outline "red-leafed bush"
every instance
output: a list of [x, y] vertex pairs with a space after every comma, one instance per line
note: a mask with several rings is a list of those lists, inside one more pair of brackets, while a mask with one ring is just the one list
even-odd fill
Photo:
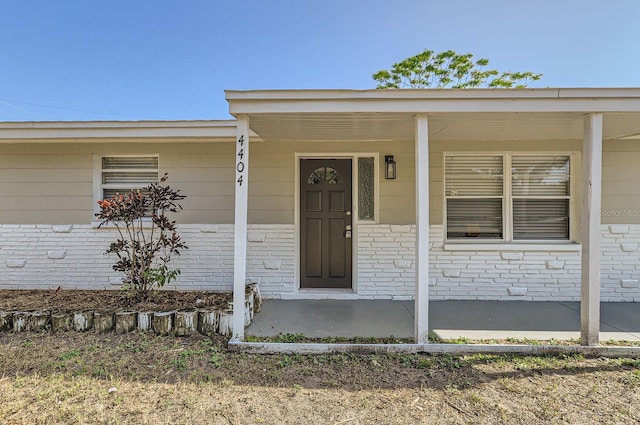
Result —
[[158, 183], [153, 183], [141, 189], [132, 190], [129, 194], [117, 194], [108, 199], [97, 201], [101, 211], [95, 216], [100, 222], [99, 227], [109, 224], [115, 226], [120, 237], [106, 249], [106, 254], [116, 254], [117, 260], [112, 269], [123, 274], [123, 288], [131, 293], [139, 301], [147, 299], [152, 291], [169, 283], [180, 274], [180, 269], [170, 269], [169, 264], [173, 256], [180, 256], [180, 250], [188, 249], [177, 233], [176, 222], [167, 217], [167, 213], [177, 213], [183, 209], [179, 202], [186, 198], [179, 191], [164, 185], [169, 175], [165, 174]]

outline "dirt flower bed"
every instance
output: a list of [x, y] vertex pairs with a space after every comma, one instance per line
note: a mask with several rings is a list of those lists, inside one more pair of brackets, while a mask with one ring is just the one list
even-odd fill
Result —
[[232, 297], [231, 293], [161, 291], [155, 292], [149, 300], [142, 302], [137, 302], [125, 292], [120, 290], [61, 290], [0, 290], [0, 311], [39, 311], [62, 312], [87, 311], [122, 311], [126, 310], [153, 311], [190, 310], [204, 307], [225, 308]]

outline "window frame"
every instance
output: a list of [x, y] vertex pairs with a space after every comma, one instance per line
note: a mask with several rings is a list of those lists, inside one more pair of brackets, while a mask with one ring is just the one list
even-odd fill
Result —
[[[540, 245], [564, 245], [576, 243], [576, 229], [577, 211], [575, 206], [576, 190], [576, 160], [578, 156], [576, 152], [566, 151], [502, 151], [498, 152], [492, 151], [447, 151], [442, 154], [442, 191], [443, 237], [445, 244], [445, 248], [452, 248], [456, 246], [465, 246], [474, 245], [479, 248], [486, 246], [497, 245], [522, 246], [526, 247]], [[512, 160], [514, 156], [519, 157], [529, 156], [533, 157], [548, 156], [568, 156], [570, 161], [569, 168], [569, 212], [568, 239], [514, 239], [513, 230], [514, 230], [513, 199], [523, 199], [522, 195], [514, 197], [512, 189]], [[501, 156], [503, 164], [503, 191], [502, 196], [503, 238], [448, 238], [447, 201], [450, 197], [446, 194], [446, 176], [447, 172], [445, 159], [449, 156]], [[551, 196], [538, 199], [557, 199], [557, 196]]]
[[[103, 168], [103, 158], [127, 158], [156, 157], [158, 165], [155, 170], [157, 173], [157, 178], [155, 182], [159, 182], [160, 178], [160, 171], [161, 167], [160, 160], [160, 155], [156, 153], [152, 153], [148, 154], [93, 154], [93, 213], [96, 214], [100, 212], [100, 209], [97, 202], [104, 199], [104, 189], [109, 189], [108, 185], [102, 184], [103, 172], [113, 172], [113, 170]], [[143, 183], [125, 184], [120, 185], [124, 191], [128, 191], [132, 189], [141, 188], [153, 182], [151, 181]], [[95, 222], [95, 215], [92, 221]], [[149, 171], [153, 171], [151, 168]]]

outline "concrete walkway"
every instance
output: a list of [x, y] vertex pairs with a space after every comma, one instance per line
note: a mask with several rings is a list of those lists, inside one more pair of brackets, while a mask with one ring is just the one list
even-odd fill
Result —
[[[392, 335], [401, 338], [413, 337], [414, 301], [366, 300], [266, 300], [261, 310], [247, 330], [247, 335], [260, 336], [273, 336], [282, 333], [303, 334], [311, 338], [332, 337], [388, 337]], [[467, 338], [472, 339], [504, 339], [508, 338], [548, 340], [553, 339], [559, 340], [580, 339], [580, 304], [576, 302], [477, 301], [433, 301], [429, 303], [430, 330], [443, 339]], [[640, 341], [640, 303], [601, 303], [601, 341], [614, 340]]]

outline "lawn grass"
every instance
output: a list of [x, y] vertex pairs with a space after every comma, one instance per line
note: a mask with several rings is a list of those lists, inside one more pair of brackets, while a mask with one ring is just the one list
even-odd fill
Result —
[[0, 423], [15, 424], [46, 423], [127, 423], [300, 424], [497, 423], [632, 423], [640, 421], [640, 359], [585, 358], [581, 355], [563, 356], [527, 356], [478, 354], [465, 356], [414, 354], [366, 355], [352, 353], [316, 355], [256, 355], [228, 352], [223, 339], [210, 339], [199, 335], [187, 338], [158, 337], [137, 332], [125, 335], [85, 333], [51, 334], [0, 334]]

